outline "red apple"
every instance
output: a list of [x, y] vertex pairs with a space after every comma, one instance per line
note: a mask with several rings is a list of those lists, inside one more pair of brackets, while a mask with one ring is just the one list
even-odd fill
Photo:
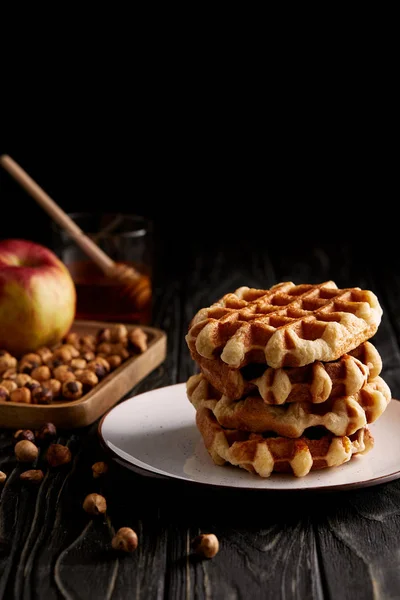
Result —
[[11, 239], [0, 241], [0, 349], [5, 349], [17, 356], [44, 345], [49, 346], [59, 342], [69, 330], [75, 316], [76, 304], [76, 292], [74, 283], [68, 270], [52, 251], [41, 245], [26, 240]]

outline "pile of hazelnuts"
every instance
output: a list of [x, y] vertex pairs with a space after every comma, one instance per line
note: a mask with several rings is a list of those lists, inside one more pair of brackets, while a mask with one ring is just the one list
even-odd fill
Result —
[[6, 350], [0, 350], [0, 401], [30, 404], [50, 404], [54, 401], [68, 401], [77, 400], [92, 389], [105, 377], [130, 357], [144, 352], [147, 348], [147, 334], [138, 326], [128, 330], [124, 324], [117, 324], [98, 331], [96, 335], [80, 335], [73, 332], [69, 333], [62, 342], [53, 348], [43, 347], [24, 355], [18, 359]]
[[[53, 423], [44, 423], [38, 431], [27, 430], [18, 430], [13, 434], [14, 453], [19, 465], [34, 467], [41, 453], [50, 469], [56, 469], [71, 462], [72, 454], [69, 447], [55, 442], [57, 435], [57, 429]], [[114, 536], [111, 544], [114, 549], [126, 552], [132, 552], [137, 548], [138, 542], [137, 534], [131, 528], [123, 527], [118, 530]], [[83, 509], [92, 516], [99, 516], [106, 514], [107, 506], [105, 498], [99, 494], [93, 493], [86, 496], [83, 502]], [[19, 478], [24, 484], [35, 485], [40, 485], [45, 478], [45, 474], [42, 469], [35, 468], [29, 468], [20, 473]], [[92, 465], [92, 475], [94, 479], [104, 476], [108, 470], [108, 465], [104, 462], [97, 462]], [[0, 470], [0, 490], [8, 476]]]
[[[56, 469], [71, 462], [72, 454], [68, 446], [56, 443], [57, 431], [55, 425], [51, 423], [45, 423], [38, 431], [26, 430], [19, 430], [15, 432], [13, 438], [15, 455], [19, 463], [27, 467], [32, 467], [37, 461], [41, 452], [50, 469]], [[112, 548], [123, 553], [130, 553], [135, 551], [139, 543], [138, 537], [135, 531], [129, 527], [120, 527], [113, 536], [111, 543]], [[203, 533], [192, 539], [191, 546], [193, 552], [204, 558], [212, 558], [219, 552], [219, 542], [217, 537], [212, 533], [205, 534]], [[96, 493], [89, 493], [84, 499], [82, 505], [83, 510], [94, 518], [107, 515], [107, 501], [103, 495]], [[35, 485], [40, 485], [45, 477], [43, 470], [36, 468], [29, 468], [20, 473], [19, 478], [24, 484]], [[108, 466], [106, 462], [100, 461], [92, 464], [92, 478], [97, 479], [105, 476], [108, 472]], [[0, 471], [0, 494], [2, 485], [6, 482], [7, 476], [4, 472]]]
[[[48, 467], [55, 468], [70, 463], [72, 459], [72, 455], [70, 449], [66, 446], [55, 442], [57, 434], [56, 426], [52, 423], [48, 422], [43, 424], [38, 430], [34, 431], [27, 429], [19, 429], [13, 434], [14, 453], [17, 460], [20, 464], [26, 466], [34, 464], [38, 459], [42, 448]], [[40, 483], [44, 477], [44, 472], [40, 469], [29, 469], [20, 473], [20, 480], [31, 483]], [[0, 483], [4, 483], [6, 479], [6, 474], [0, 471]]]

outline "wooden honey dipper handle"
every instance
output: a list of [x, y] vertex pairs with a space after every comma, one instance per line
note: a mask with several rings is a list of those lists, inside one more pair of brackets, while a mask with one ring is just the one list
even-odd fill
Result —
[[107, 276], [116, 276], [119, 269], [115, 262], [80, 229], [77, 225], [58, 205], [10, 156], [3, 154], [0, 158], [0, 163], [3, 167], [36, 201], [53, 219], [57, 224], [67, 232], [80, 247]]

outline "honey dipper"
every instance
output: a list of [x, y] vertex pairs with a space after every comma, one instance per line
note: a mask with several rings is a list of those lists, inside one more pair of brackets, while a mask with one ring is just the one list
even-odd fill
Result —
[[64, 229], [94, 263], [103, 271], [106, 276], [118, 280], [122, 285], [123, 293], [128, 295], [139, 310], [147, 306], [151, 299], [151, 288], [149, 278], [141, 274], [135, 269], [129, 266], [117, 263], [108, 256], [98, 245], [94, 243], [43, 189], [8, 155], [1, 155], [0, 163], [3, 167], [36, 201], [53, 219], [60, 227]]

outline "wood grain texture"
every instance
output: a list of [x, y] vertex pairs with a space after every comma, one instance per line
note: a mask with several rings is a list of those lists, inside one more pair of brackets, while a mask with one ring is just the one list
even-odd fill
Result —
[[[259, 492], [216, 490], [141, 477], [113, 463], [106, 478], [93, 480], [90, 466], [98, 460], [108, 459], [98, 442], [95, 424], [79, 430], [59, 430], [59, 441], [70, 446], [74, 462], [59, 470], [47, 470], [43, 451], [36, 464], [47, 472], [40, 488], [22, 485], [18, 474], [25, 468], [15, 462], [10, 431], [0, 431], [0, 467], [9, 477], [0, 492], [0, 599], [149, 599], [272, 599], [390, 599], [400, 597], [400, 483], [396, 481], [373, 488], [333, 494], [267, 494]], [[184, 381], [195, 369], [184, 339], [190, 320], [197, 310], [242, 285], [265, 287], [282, 280], [317, 282], [333, 278], [339, 286], [357, 285], [376, 291], [384, 309], [382, 324], [373, 341], [384, 359], [384, 376], [396, 397], [400, 397], [400, 313], [396, 302], [400, 291], [400, 274], [393, 258], [383, 268], [371, 250], [350, 243], [338, 244], [268, 246], [267, 237], [259, 244], [226, 243], [205, 248], [195, 244], [181, 255], [181, 262], [171, 263], [167, 248], [156, 272], [154, 326], [167, 331], [167, 359], [125, 396]], [[136, 553], [121, 556], [110, 550], [112, 533], [123, 525], [135, 528], [140, 543]], [[199, 532], [214, 532], [220, 540], [220, 552], [212, 560], [200, 560], [191, 553], [190, 542]], [[108, 500], [107, 518], [91, 519], [82, 509], [83, 498], [90, 492], [102, 493]]]
[[[342, 598], [347, 599], [356, 597], [371, 598], [395, 598], [399, 596], [400, 584], [400, 544], [399, 540], [400, 516], [400, 486], [398, 480], [367, 491], [355, 491], [341, 497], [337, 496], [335, 502], [330, 499], [318, 531], [319, 542], [324, 569], [330, 582], [344, 580], [346, 584], [342, 591]], [[362, 581], [362, 596], [359, 588]]]

